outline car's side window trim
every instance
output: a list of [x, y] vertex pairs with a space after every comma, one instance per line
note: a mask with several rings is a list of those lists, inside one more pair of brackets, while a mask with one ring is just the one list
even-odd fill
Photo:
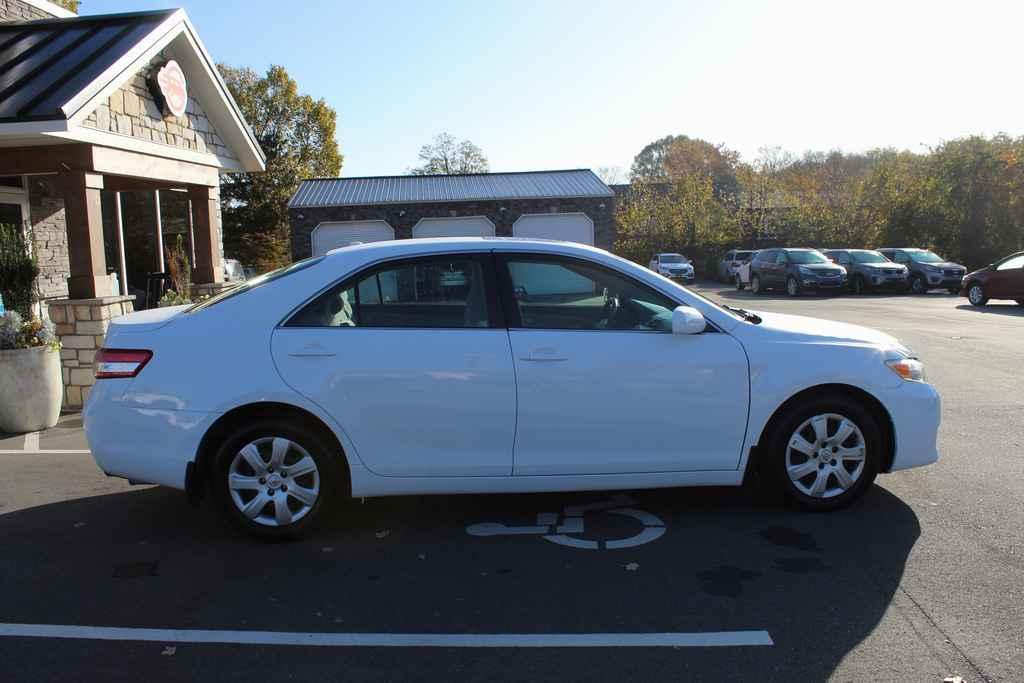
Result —
[[[561, 261], [578, 263], [589, 267], [607, 271], [644, 290], [648, 290], [662, 298], [667, 299], [678, 306], [687, 304], [619, 270], [594, 261], [569, 255], [532, 252], [495, 252], [495, 269], [498, 281], [500, 298], [505, 320], [510, 330], [537, 330], [586, 333], [591, 332], [657, 334], [671, 334], [671, 332], [656, 330], [612, 329], [590, 329], [525, 327], [522, 322], [520, 312], [514, 294], [514, 287], [508, 265], [508, 261], [517, 259]], [[709, 322], [707, 332], [718, 332], [719, 330]]]
[[[358, 270], [332, 282], [294, 308], [278, 323], [277, 327], [293, 329], [367, 329], [467, 330], [506, 329], [505, 317], [499, 298], [495, 263], [491, 252], [441, 252], [437, 253], [389, 259], [382, 259], [368, 264]], [[358, 284], [361, 280], [387, 269], [427, 262], [450, 260], [472, 260], [478, 263], [481, 269], [488, 315], [488, 327], [384, 326], [329, 326], [289, 325], [290, 321], [307, 306], [326, 293], [338, 287], [352, 287], [355, 292], [357, 311], [360, 294]]]

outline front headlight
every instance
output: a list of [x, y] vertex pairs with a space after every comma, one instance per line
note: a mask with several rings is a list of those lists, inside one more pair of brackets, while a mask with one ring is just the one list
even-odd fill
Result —
[[901, 359], [890, 360], [886, 362], [887, 366], [904, 380], [909, 381], [923, 382], [926, 381], [922, 362], [915, 358], [899, 358]]

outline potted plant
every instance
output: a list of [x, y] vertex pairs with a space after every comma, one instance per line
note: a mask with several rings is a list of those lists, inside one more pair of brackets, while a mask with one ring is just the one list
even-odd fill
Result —
[[51, 322], [35, 318], [33, 314], [35, 278], [38, 274], [38, 267], [28, 248], [28, 240], [19, 227], [11, 225], [0, 225], [0, 292], [7, 310], [0, 318], [0, 432], [20, 433], [52, 427], [58, 420], [62, 403], [63, 389], [59, 352], [60, 344]]

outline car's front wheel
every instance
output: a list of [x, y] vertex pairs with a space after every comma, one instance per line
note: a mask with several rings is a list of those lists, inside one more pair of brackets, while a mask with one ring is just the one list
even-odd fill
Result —
[[830, 394], [803, 401], [791, 407], [778, 421], [768, 441], [769, 450], [763, 463], [771, 480], [775, 481], [789, 498], [805, 508], [813, 510], [832, 510], [848, 505], [864, 494], [877, 475], [884, 441], [877, 418], [857, 399], [841, 394]]
[[801, 292], [800, 285], [794, 277], [790, 276], [787, 280], [786, 286], [787, 294], [792, 297], [799, 296]]
[[270, 420], [237, 428], [223, 441], [213, 460], [212, 485], [214, 497], [227, 517], [246, 533], [265, 538], [293, 538], [303, 535], [320, 522], [333, 502], [337, 486], [335, 456], [317, 433], [290, 422]]
[[910, 283], [910, 289], [913, 294], [927, 294], [927, 285], [923, 276], [919, 275], [912, 276]]
[[981, 307], [986, 305], [988, 301], [988, 298], [985, 294], [983, 286], [979, 283], [975, 282], [970, 285], [967, 292], [969, 302], [974, 306]]
[[762, 287], [761, 280], [759, 275], [754, 274], [751, 278], [751, 291], [755, 294], [760, 294], [764, 291]]
[[852, 284], [852, 289], [855, 294], [860, 295], [866, 293], [866, 284], [863, 276], [858, 275], [854, 277]]

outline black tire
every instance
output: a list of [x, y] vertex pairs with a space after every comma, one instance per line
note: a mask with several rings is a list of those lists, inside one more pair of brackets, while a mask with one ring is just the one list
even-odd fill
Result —
[[911, 293], [920, 295], [927, 294], [928, 291], [927, 284], [923, 276], [919, 275], [913, 275], [909, 285]]
[[762, 288], [760, 276], [754, 273], [751, 278], [751, 291], [756, 295], [763, 294], [765, 290]]
[[792, 276], [788, 276], [786, 283], [786, 291], [789, 296], [794, 297], [798, 297], [802, 294], [800, 283]]
[[854, 294], [861, 295], [866, 294], [868, 290], [864, 277], [860, 275], [855, 275], [851, 284], [851, 288]]
[[745, 290], [746, 285], [742, 281], [738, 273], [735, 277], [735, 286], [737, 291], [741, 291]]
[[967, 297], [969, 302], [974, 306], [979, 307], [984, 307], [990, 298], [985, 294], [983, 286], [978, 282], [971, 282], [967, 288]]
[[[213, 498], [225, 516], [240, 530], [255, 537], [272, 540], [294, 539], [307, 534], [326, 518], [343, 490], [344, 467], [338, 462], [343, 455], [332, 448], [322, 434], [295, 421], [271, 419], [237, 427], [222, 441], [213, 459], [210, 484]], [[247, 444], [270, 437], [284, 437], [301, 447], [315, 461], [319, 480], [319, 493], [315, 501], [300, 519], [292, 523], [279, 526], [267, 526], [245, 516], [235, 503], [228, 485], [229, 472], [235, 458]], [[290, 453], [285, 463], [291, 458], [299, 457], [297, 453]], [[274, 493], [279, 495], [288, 488], [281, 488]]]
[[953, 295], [957, 295], [959, 294], [960, 290], [959, 288], [950, 287], [947, 291], [951, 294]]
[[[853, 397], [840, 393], [829, 393], [812, 396], [789, 407], [776, 421], [772, 432], [764, 442], [768, 450], [762, 454], [760, 463], [762, 476], [785, 495], [788, 500], [807, 510], [818, 511], [834, 510], [847, 506], [863, 496], [877, 476], [885, 442], [877, 417], [864, 403]], [[812, 417], [827, 413], [841, 415], [855, 424], [863, 435], [865, 448], [863, 469], [852, 487], [832, 497], [820, 498], [811, 496], [798, 489], [788, 476], [786, 459], [790, 438], [801, 424]]]

